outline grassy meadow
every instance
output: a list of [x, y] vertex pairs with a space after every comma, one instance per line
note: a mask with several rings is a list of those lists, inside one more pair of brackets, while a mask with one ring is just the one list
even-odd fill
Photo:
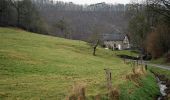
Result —
[[[125, 86], [125, 84], [131, 82], [126, 79], [126, 75], [132, 72], [131, 69], [132, 69], [130, 65], [124, 64], [122, 60], [115, 55], [124, 52], [107, 50], [100, 48], [97, 49], [97, 56], [92, 56], [92, 49], [88, 46], [86, 42], [80, 41], [71, 40], [49, 36], [36, 34], [24, 31], [19, 29], [13, 28], [0, 28], [0, 99], [11, 100], [63, 100], [67, 96], [72, 93], [72, 87], [75, 85], [79, 85], [84, 86], [86, 90], [86, 94], [88, 97], [97, 95], [98, 94], [103, 94], [107, 93], [105, 74], [104, 68], [112, 68], [112, 79], [113, 87], [120, 88]], [[157, 88], [153, 76], [149, 74], [149, 77], [146, 79], [150, 79], [149, 83], [144, 84], [155, 84], [150, 87]], [[126, 91], [128, 93], [125, 88], [123, 91], [122, 100]], [[132, 84], [125, 87], [128, 89], [128, 86], [136, 86]], [[155, 89], [154, 93], [158, 90]], [[147, 86], [145, 91], [147, 90]]]

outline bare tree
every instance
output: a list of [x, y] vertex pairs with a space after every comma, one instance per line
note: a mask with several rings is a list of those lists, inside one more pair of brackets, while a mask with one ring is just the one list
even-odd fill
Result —
[[20, 20], [21, 12], [22, 3], [21, 5], [22, 0], [9, 0], [10, 2], [16, 10], [17, 12], [17, 26], [21, 25], [20, 24]]
[[95, 40], [91, 40], [90, 44], [89, 42], [90, 45], [93, 49], [93, 56], [96, 56], [96, 50], [99, 44], [99, 39], [95, 38], [92, 38]]
[[60, 19], [58, 23], [57, 21], [56, 27], [61, 31], [62, 35], [64, 35], [65, 38], [67, 38], [68, 31], [67, 30], [67, 25], [65, 21], [64, 20], [63, 18], [61, 21]]
[[93, 48], [93, 54], [92, 52], [93, 56], [96, 56], [96, 52], [97, 48], [99, 45], [101, 41], [102, 36], [101, 38], [101, 32], [99, 27], [95, 26], [94, 27], [93, 32], [91, 36], [89, 37], [89, 41], [88, 41], [90, 46]]
[[[170, 1], [168, 0], [150, 0], [149, 2], [148, 0], [148, 5], [150, 6], [148, 6], [150, 9], [151, 10], [166, 17], [166, 18], [170, 19]], [[169, 21], [168, 19], [167, 21]]]

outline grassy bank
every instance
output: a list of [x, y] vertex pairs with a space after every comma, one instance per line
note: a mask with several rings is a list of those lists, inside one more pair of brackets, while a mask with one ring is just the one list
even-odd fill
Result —
[[128, 83], [126, 84], [121, 85], [121, 91], [120, 100], [152, 100], [156, 99], [156, 96], [159, 95], [159, 88], [156, 82], [156, 80], [153, 74], [149, 72], [146, 73], [148, 73], [147, 75], [142, 77], [135, 82], [133, 81], [126, 82]]
[[[61, 100], [72, 92], [72, 87], [76, 84], [83, 86], [86, 90], [87, 97], [94, 96], [100, 94], [106, 94], [107, 92], [105, 74], [104, 68], [112, 68], [112, 79], [113, 87], [115, 87], [123, 90], [120, 98], [123, 100], [126, 93], [134, 86], [133, 82], [126, 79], [126, 75], [132, 72], [131, 66], [124, 64], [122, 60], [115, 55], [126, 51], [113, 51], [107, 50], [100, 48], [97, 49], [97, 56], [92, 56], [92, 49], [88, 46], [86, 42], [80, 41], [71, 40], [49, 36], [41, 35], [28, 32], [18, 29], [0, 28], [0, 99], [15, 100], [15, 99], [28, 100], [32, 99], [53, 100]], [[139, 89], [144, 86], [149, 87], [149, 83], [145, 82], [141, 87], [135, 87], [134, 93]], [[148, 88], [142, 93], [147, 95], [150, 88]], [[151, 83], [154, 82], [152, 78], [147, 78]], [[131, 94], [138, 98], [139, 95]], [[128, 88], [125, 91], [124, 88]]]
[[166, 61], [165, 57], [163, 57], [153, 60], [151, 60], [151, 63], [153, 63], [157, 64], [170, 66], [170, 63], [166, 62]]
[[156, 73], [161, 75], [165, 75], [166, 77], [170, 79], [170, 71], [168, 70], [163, 69], [155, 67], [149, 67], [150, 70]]

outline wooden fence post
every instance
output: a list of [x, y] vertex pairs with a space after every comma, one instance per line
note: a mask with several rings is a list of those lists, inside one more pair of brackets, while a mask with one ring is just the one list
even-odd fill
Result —
[[147, 64], [145, 64], [145, 70], [149, 69], [147, 68]]
[[112, 76], [111, 69], [107, 68], [108, 69], [104, 69], [106, 73], [107, 86], [108, 90], [112, 90]]

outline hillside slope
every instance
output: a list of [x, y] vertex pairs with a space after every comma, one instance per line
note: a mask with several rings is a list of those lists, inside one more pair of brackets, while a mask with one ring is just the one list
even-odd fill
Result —
[[124, 82], [125, 74], [130, 71], [130, 67], [124, 65], [122, 61], [118, 58], [114, 57], [114, 52], [102, 49], [101, 48], [97, 50], [97, 56], [92, 56], [92, 49], [85, 42], [79, 41], [69, 40], [61, 38], [54, 37], [36, 34], [28, 32], [23, 31], [18, 29], [0, 28], [0, 91], [0, 96], [4, 97], [13, 98], [33, 98], [31, 97], [58, 99], [64, 98], [71, 91], [71, 87], [76, 83], [84, 85], [89, 96], [90, 95], [97, 95], [97, 93], [103, 93], [108, 90], [105, 87], [105, 75], [104, 68], [111, 68], [113, 72], [113, 84], [116, 86]]
[[[145, 77], [141, 78], [137, 81], [132, 81], [127, 79], [127, 74], [132, 73], [132, 68], [129, 64], [124, 64], [122, 60], [115, 55], [118, 54], [126, 54], [130, 52], [126, 51], [113, 51], [107, 50], [100, 48], [97, 49], [97, 56], [92, 56], [92, 49], [88, 46], [86, 42], [80, 41], [71, 40], [49, 36], [42, 35], [28, 32], [18, 29], [4, 28], [0, 28], [0, 99], [7, 100], [40, 100], [38, 99], [47, 100], [62, 100], [64, 99], [73, 92], [73, 87], [75, 88], [81, 86], [85, 87], [87, 99], [88, 100], [99, 94], [103, 96], [108, 93], [106, 86], [105, 72], [104, 69], [107, 68], [112, 68], [112, 83], [114, 88], [116, 87], [120, 92], [120, 100], [152, 100], [158, 93], [158, 87], [155, 80], [153, 75], [150, 73]], [[135, 84], [142, 84], [139, 86]]]

